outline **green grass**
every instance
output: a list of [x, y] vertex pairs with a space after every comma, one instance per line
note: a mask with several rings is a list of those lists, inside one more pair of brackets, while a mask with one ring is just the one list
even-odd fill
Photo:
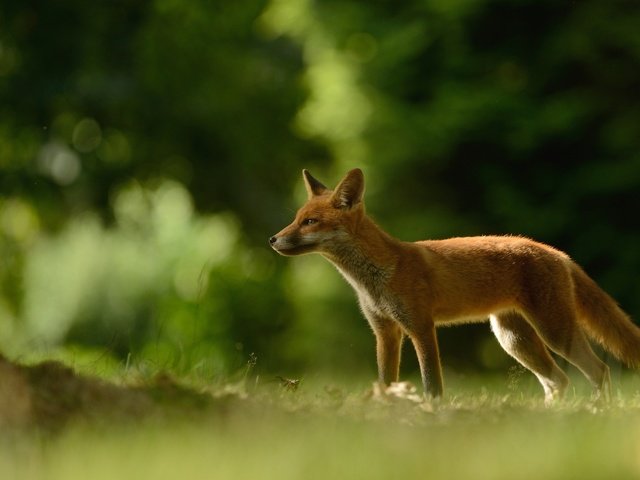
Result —
[[475, 377], [471, 383], [482, 381], [486, 386], [472, 385], [467, 377], [451, 376], [448, 396], [437, 404], [419, 404], [403, 398], [376, 399], [364, 387], [325, 387], [326, 382], [303, 380], [297, 392], [288, 391], [275, 382], [265, 382], [248, 390], [218, 387], [211, 393], [221, 399], [209, 409], [185, 412], [167, 417], [158, 414], [141, 421], [77, 422], [54, 434], [28, 431], [0, 433], [0, 478], [17, 480], [134, 479], [332, 479], [349, 478], [376, 479], [408, 478], [441, 479], [543, 479], [640, 478], [640, 387], [637, 374], [618, 378], [613, 401], [607, 406], [594, 405], [583, 391], [571, 392], [567, 399], [549, 408], [543, 405], [541, 391], [525, 377], [516, 386]]

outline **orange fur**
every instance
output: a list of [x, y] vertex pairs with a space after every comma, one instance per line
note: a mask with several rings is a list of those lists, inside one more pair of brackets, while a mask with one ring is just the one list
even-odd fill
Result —
[[406, 335], [411, 339], [419, 360], [425, 393], [439, 397], [444, 390], [435, 328], [439, 325], [490, 320], [492, 329], [505, 350], [536, 375], [544, 388], [547, 402], [561, 396], [569, 380], [552, 358], [549, 349], [564, 357], [580, 369], [599, 393], [607, 394], [610, 387], [608, 367], [593, 353], [585, 333], [629, 365], [640, 366], [640, 330], [593, 280], [563, 252], [526, 238], [506, 236], [487, 236], [411, 242], [397, 240], [383, 231], [366, 215], [363, 202], [364, 178], [360, 169], [354, 169], [348, 173], [334, 190], [329, 190], [305, 170], [303, 176], [309, 200], [297, 213], [292, 223], [270, 239], [271, 246], [283, 256], [317, 252], [333, 263], [355, 290], [362, 310], [376, 336], [379, 380], [387, 384], [398, 380], [402, 337]]

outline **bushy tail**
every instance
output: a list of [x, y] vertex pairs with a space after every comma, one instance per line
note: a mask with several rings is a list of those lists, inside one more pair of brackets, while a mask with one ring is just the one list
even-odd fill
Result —
[[617, 304], [614, 299], [605, 292], [577, 265], [572, 264], [572, 276], [575, 287], [576, 300], [580, 323], [590, 337], [599, 343], [620, 360], [631, 367], [640, 368], [640, 329]]

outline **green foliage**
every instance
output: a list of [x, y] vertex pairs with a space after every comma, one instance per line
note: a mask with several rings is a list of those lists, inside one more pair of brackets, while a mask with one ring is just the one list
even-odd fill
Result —
[[[303, 372], [308, 366], [372, 370], [372, 341], [346, 285], [320, 258], [280, 259], [267, 249], [266, 239], [287, 223], [302, 195], [299, 170], [306, 166], [329, 184], [354, 165], [366, 169], [368, 210], [394, 235], [407, 239], [495, 233], [526, 234], [568, 251], [635, 318], [640, 318], [640, 283], [633, 281], [640, 267], [640, 231], [635, 220], [640, 182], [640, 32], [640, 9], [636, 2], [590, 0], [575, 2], [483, 0], [374, 2], [289, 0], [205, 1], [160, 0], [97, 2], [36, 0], [0, 4], [0, 346], [14, 354], [71, 344], [106, 350], [123, 360], [131, 353], [173, 367], [225, 371], [256, 351], [265, 369], [281, 367]], [[487, 345], [487, 329], [469, 328], [442, 334], [444, 354], [461, 362], [503, 365]]]
[[[277, 311], [278, 293], [275, 288], [268, 297], [253, 299], [257, 287], [275, 272], [273, 257], [243, 244], [241, 231], [236, 218], [230, 214], [195, 216], [190, 195], [180, 184], [164, 181], [151, 188], [144, 188], [135, 182], [125, 187], [113, 197], [114, 226], [106, 229], [94, 215], [76, 217], [57, 235], [41, 237], [34, 245], [25, 260], [23, 285], [25, 290], [21, 317], [14, 320], [12, 335], [3, 339], [7, 347], [19, 352], [29, 345], [50, 348], [62, 342], [109, 349], [122, 357], [139, 355], [159, 367], [188, 370], [206, 360], [209, 373], [225, 372], [243, 362], [244, 348], [268, 349], [258, 341], [261, 335], [274, 336], [286, 326], [283, 316], [273, 315], [263, 322], [257, 321], [263, 311]], [[248, 326], [242, 323], [248, 319], [253, 320]]]

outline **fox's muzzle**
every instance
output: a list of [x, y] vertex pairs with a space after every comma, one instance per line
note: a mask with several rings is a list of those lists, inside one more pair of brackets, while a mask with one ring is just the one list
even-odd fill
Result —
[[284, 256], [292, 256], [307, 253], [314, 251], [315, 247], [314, 243], [302, 241], [302, 239], [297, 235], [278, 235], [278, 234], [269, 238], [269, 244], [276, 252]]
[[296, 245], [292, 245], [292, 242], [286, 237], [275, 235], [269, 238], [269, 243], [272, 248], [277, 252], [284, 255], [286, 250], [290, 249]]

